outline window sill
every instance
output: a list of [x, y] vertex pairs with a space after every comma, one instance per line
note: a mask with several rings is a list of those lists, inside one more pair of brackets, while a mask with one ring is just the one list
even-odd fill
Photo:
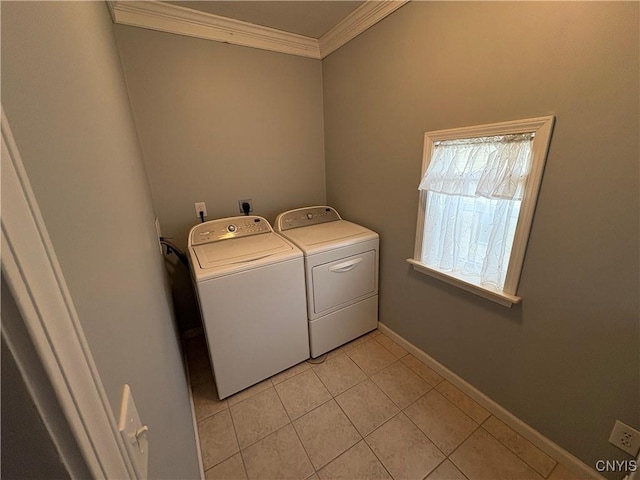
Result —
[[412, 265], [414, 269], [420, 272], [431, 276], [475, 294], [509, 308], [513, 305], [521, 302], [522, 298], [517, 296], [489, 289], [473, 284], [461, 279], [441, 272], [431, 268], [416, 260], [411, 258], [406, 261]]

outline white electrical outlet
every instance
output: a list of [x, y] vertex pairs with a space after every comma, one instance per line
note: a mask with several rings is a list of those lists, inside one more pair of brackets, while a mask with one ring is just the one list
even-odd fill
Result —
[[640, 432], [617, 420], [616, 421], [609, 438], [609, 442], [624, 451], [633, 456], [637, 455], [640, 448]]
[[206, 206], [205, 202], [196, 202], [195, 205], [196, 217], [200, 219], [200, 212], [204, 213], [203, 214], [203, 217], [207, 217], [207, 213]]
[[244, 214], [243, 205], [243, 203], [247, 203], [249, 206], [249, 212], [247, 213], [253, 213], [253, 210], [252, 199], [241, 199], [243, 200], [238, 200], [239, 211]]

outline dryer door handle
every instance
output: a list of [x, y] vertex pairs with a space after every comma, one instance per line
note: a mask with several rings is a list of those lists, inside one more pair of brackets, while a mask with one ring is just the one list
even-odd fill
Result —
[[363, 261], [363, 257], [351, 260], [335, 265], [329, 268], [330, 272], [342, 273], [347, 272], [355, 268], [359, 264]]

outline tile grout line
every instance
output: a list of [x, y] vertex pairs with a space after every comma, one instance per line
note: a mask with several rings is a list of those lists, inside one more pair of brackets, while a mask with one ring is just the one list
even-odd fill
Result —
[[[218, 401], [225, 403], [225, 406], [220, 410], [207, 415], [201, 418], [196, 417], [197, 423], [198, 423], [212, 417], [218, 413], [222, 412], [224, 410], [229, 408], [228, 402], [225, 400], [220, 401], [218, 397]], [[193, 397], [195, 398], [195, 396], [193, 390], [193, 386], [191, 389]], [[213, 383], [215, 386], [215, 381], [211, 381], [213, 382], [206, 382], [209, 383]], [[198, 386], [205, 385], [207, 384], [202, 384]], [[216, 392], [217, 394], [217, 390], [216, 388]]]
[[191, 383], [190, 364], [188, 353], [189, 348], [185, 339], [182, 339], [181, 343], [182, 349], [182, 357], [185, 364], [185, 368], [186, 380], [188, 388], [189, 398], [192, 414], [192, 420], [195, 431], [196, 454], [198, 462], [198, 469], [200, 474], [204, 479], [205, 475], [204, 462], [200, 438], [198, 420], [196, 416], [195, 401], [193, 393], [193, 387]]
[[240, 404], [262, 393], [270, 388], [270, 387], [267, 387], [262, 390], [255, 392], [243, 399], [238, 401], [232, 405], [228, 400], [247, 391], [263, 383], [268, 381], [271, 387], [276, 387], [271, 380], [272, 376], [268, 378], [248, 387], [225, 398], [229, 407], [230, 408]]
[[473, 431], [468, 434], [452, 451], [451, 453], [447, 455], [447, 459], [466, 477], [464, 478], [468, 478], [467, 476], [457, 464], [450, 457], [479, 429], [482, 428], [482, 425], [474, 421], [474, 423], [476, 423], [476, 426]]
[[[289, 423], [292, 423], [286, 410], [279, 396], [277, 391], [273, 385], [249, 397], [234, 405], [234, 406], [239, 405], [245, 401], [258, 396], [264, 394], [268, 392], [270, 388], [273, 388], [275, 393], [279, 400], [285, 414], [289, 420]], [[240, 447], [240, 450], [245, 450], [259, 442], [273, 433], [280, 430], [286, 426], [286, 424], [282, 426], [277, 428], [273, 431], [254, 441], [244, 447], [244, 448]], [[233, 421], [233, 415], [231, 415], [232, 419]], [[235, 423], [234, 426], [235, 429]], [[236, 434], [237, 437], [237, 431]]]
[[[367, 380], [370, 380], [382, 393], [392, 404], [398, 408], [398, 412], [397, 412], [392, 416], [381, 424], [375, 428], [365, 436], [363, 434], [363, 440], [369, 449], [373, 454], [389, 475], [391, 479], [395, 479], [391, 473], [384, 464], [382, 460], [371, 447], [367, 441], [367, 437], [368, 437], [376, 431], [381, 428], [386, 424], [396, 417], [400, 414], [404, 414], [411, 422], [411, 420], [397, 404], [381, 389], [371, 377], [381, 371], [399, 361], [401, 359], [396, 359], [396, 362], [394, 362], [388, 366], [382, 369], [377, 372], [375, 372], [370, 375], [365, 372], [366, 378], [361, 382], [357, 383], [359, 384]], [[371, 340], [375, 340], [380, 334], [376, 336]], [[384, 345], [380, 344], [380, 342], [376, 342], [379, 344], [384, 348]], [[346, 414], [348, 419], [349, 418], [347, 414], [345, 411], [345, 416]], [[349, 390], [354, 387], [351, 387], [351, 388], [345, 391], [345, 392]], [[430, 472], [426, 475], [428, 476], [431, 472]], [[360, 433], [359, 430], [358, 433]]]
[[[385, 335], [381, 333], [380, 334], [374, 337], [373, 338], [373, 339], [395, 357], [398, 361], [405, 357], [405, 356], [409, 354], [409, 352], [390, 338]], [[380, 336], [384, 336], [395, 345], [399, 348], [403, 350], [405, 352], [403, 356], [398, 357], [386, 346], [381, 342], [377, 340]]]
[[[364, 374], [364, 378], [345, 390], [339, 392], [334, 395], [317, 373], [311, 364], [309, 368], [299, 372], [276, 384], [272, 380], [275, 375], [269, 378], [270, 386], [263, 390], [255, 393], [234, 405], [238, 405], [267, 391], [273, 386], [277, 397], [287, 416], [288, 423], [242, 449], [237, 441], [238, 435], [231, 411], [232, 405], [227, 401], [225, 406], [219, 411], [197, 420], [197, 427], [199, 432], [200, 422], [212, 417], [228, 409], [239, 450], [206, 470], [208, 471], [233, 457], [236, 453], [240, 453], [244, 472], [248, 477], [244, 454], [245, 450], [272, 434], [277, 432], [289, 425], [293, 426], [294, 431], [313, 470], [312, 476], [331, 463], [354, 448], [362, 440], [392, 479], [393, 477], [379, 457], [371, 448], [367, 441], [367, 437], [396, 417], [401, 413], [405, 415], [413, 425], [421, 431], [425, 436], [444, 457], [432, 470], [428, 472], [425, 478], [430, 475], [446, 461], [448, 460], [457, 468], [456, 464], [450, 458], [471, 436], [481, 428], [489, 435], [534, 471], [546, 479], [560, 463], [550, 457], [555, 463], [549, 475], [543, 475], [507, 445], [486, 429], [483, 425], [494, 415], [490, 413], [482, 422], [478, 422], [436, 388], [447, 380], [443, 376], [435, 385], [423, 378], [418, 372], [402, 361], [407, 355], [412, 355], [408, 352], [400, 358], [396, 356], [380, 342], [375, 342], [394, 357], [394, 362], [370, 374], [366, 373], [351, 357], [348, 352], [377, 339], [381, 334], [374, 337], [361, 341], [351, 349], [342, 352], [338, 355], [344, 354]], [[309, 370], [310, 370], [330, 395], [330, 398], [296, 418], [296, 421], [332, 400], [337, 404], [340, 410], [358, 434], [360, 438], [356, 443], [325, 463], [318, 470], [311, 461], [307, 449], [302, 441], [291, 417], [284, 404], [276, 386], [295, 378]], [[464, 415], [473, 421], [477, 425], [448, 455], [441, 451], [429, 437], [406, 413], [406, 410], [432, 391], [434, 390]], [[364, 382], [369, 379], [398, 410], [393, 416], [374, 429], [365, 436], [356, 428], [351, 419], [342, 408], [336, 398]], [[372, 377], [389, 368], [399, 362], [407, 367], [430, 388], [403, 409], [379, 387]], [[193, 388], [210, 382], [206, 381], [192, 386], [191, 390], [193, 395]], [[323, 362], [330, 361], [336, 358], [336, 356]], [[466, 479], [465, 473], [461, 472]]]
[[406, 339], [383, 323], [379, 323], [379, 329], [393, 338], [423, 363], [433, 370], [466, 395], [531, 443], [557, 463], [579, 478], [586, 478], [594, 480], [606, 480], [603, 476], [581, 460], [542, 434], [478, 389], [424, 351]]
[[[365, 435], [361, 434], [362, 438], [366, 445], [376, 458], [388, 474], [391, 479], [395, 479], [392, 474], [384, 464], [382, 460], [376, 453], [367, 441], [367, 437], [380, 428], [388, 422], [394, 418], [400, 413], [402, 413], [401, 409], [392, 416], [370, 432]], [[374, 381], [365, 372], [366, 378], [360, 382], [344, 392], [342, 394], [367, 380], [370, 380], [378, 388]], [[395, 405], [391, 399], [380, 389], [384, 396], [387, 398]], [[353, 426], [360, 435], [360, 433], [355, 425]], [[351, 421], [346, 412], [343, 411], [347, 417]], [[336, 401], [341, 409], [343, 409], [337, 401]]]
[[[291, 425], [294, 432], [304, 451], [308, 461], [311, 466], [313, 470], [314, 473], [304, 478], [309, 479], [313, 474], [315, 474], [317, 475], [317, 470], [316, 470], [314, 465], [304, 444], [296, 428], [295, 427], [294, 422], [286, 409], [278, 391], [274, 386], [275, 391], [277, 396], [283, 407]], [[295, 377], [300, 374], [297, 374], [290, 378], [295, 378]], [[319, 407], [320, 405], [318, 406], [311, 410], [312, 411]], [[283, 383], [290, 379], [288, 379], [283, 382], [280, 383]], [[327, 402], [325, 402], [321, 404], [322, 405]], [[300, 418], [305, 415], [301, 415], [303, 416], [297, 418]]]
[[[336, 399], [336, 397], [343, 394], [361, 384], [367, 380], [370, 380], [373, 384], [377, 386], [369, 374], [368, 374], [347, 354], [347, 350], [342, 352], [364, 373], [365, 378], [333, 397], [334, 400], [340, 409], [356, 431], [360, 435], [361, 440], [335, 458], [339, 458], [339, 457], [353, 448], [362, 440], [392, 480], [394, 477], [371, 447], [366, 440], [366, 437], [396, 416], [401, 410], [366, 435], [363, 435], [353, 423], [353, 422], [347, 413]], [[380, 333], [370, 339], [372, 341], [380, 335]], [[354, 348], [367, 342], [364, 341], [354, 347]], [[387, 399], [389, 397], [380, 389]], [[336, 459], [332, 459], [328, 464]], [[392, 403], [394, 402], [390, 399], [389, 399]]]
[[391, 473], [384, 464], [382, 460], [376, 453], [374, 450], [366, 440], [369, 436], [389, 422], [397, 416], [403, 413], [400, 409], [400, 411], [393, 415], [393, 416], [386, 420], [380, 425], [366, 435], [363, 439], [367, 445], [367, 446], [378, 460], [383, 467], [387, 472], [389, 474], [390, 478], [395, 480]]
[[[394, 357], [394, 361], [390, 364], [370, 374], [368, 374], [361, 369], [358, 364], [354, 362], [357, 368], [364, 373], [365, 377], [364, 379], [345, 390], [334, 395], [329, 390], [327, 386], [317, 374], [312, 367], [299, 372], [277, 384], [274, 384], [271, 376], [271, 386], [260, 392], [258, 392], [240, 401], [234, 405], [238, 405], [268, 390], [268, 388], [273, 387], [289, 421], [287, 424], [274, 431], [269, 434], [270, 435], [280, 430], [290, 424], [291, 424], [301, 445], [316, 475], [320, 469], [317, 470], [311, 461], [308, 453], [295, 427], [294, 422], [289, 413], [284, 406], [281, 396], [276, 387], [276, 386], [286, 382], [304, 373], [308, 370], [311, 370], [315, 376], [329, 393], [331, 397], [330, 399], [318, 405], [298, 418], [300, 418], [325, 404], [332, 399], [333, 399], [360, 437], [360, 439], [356, 444], [364, 440], [366, 445], [378, 460], [388, 474], [393, 478], [390, 473], [384, 465], [381, 460], [370, 447], [365, 438], [357, 429], [349, 417], [336, 400], [336, 397], [348, 391], [368, 379], [381, 390], [382, 394], [398, 409], [397, 413], [370, 432], [369, 432], [367, 436], [377, 430], [389, 421], [394, 418], [399, 414], [402, 413], [409, 419], [411, 423], [415, 425], [415, 423], [408, 417], [404, 411], [429, 392], [435, 388], [432, 384], [423, 379], [430, 389], [413, 402], [403, 409], [384, 392], [375, 382], [372, 377], [377, 374], [395, 364], [399, 362], [408, 367], [401, 359], [405, 357], [409, 353], [407, 353], [401, 357], [394, 356], [392, 352], [379, 342], [376, 342]], [[224, 409], [228, 409], [237, 443], [237, 430], [231, 414], [231, 406], [227, 400], [226, 406], [220, 411], [203, 418], [199, 420], [211, 417], [218, 413], [221, 413]], [[245, 471], [245, 475], [247, 473], [245, 460], [243, 452], [249, 447], [263, 439], [260, 439], [244, 448], [240, 448], [238, 445], [241, 456], [243, 467]], [[356, 445], [353, 445], [346, 450], [333, 458], [319, 469], [323, 468], [330, 463], [353, 448]], [[362, 341], [351, 349], [352, 350], [357, 347], [374, 340], [381, 335], [379, 335], [364, 341]], [[215, 465], [211, 467], [207, 471], [222, 463], [235, 455], [235, 453], [230, 456], [222, 460]], [[445, 455], [445, 459], [441, 462], [430, 472], [427, 475], [431, 474], [433, 470], [449, 457]], [[345, 350], [344, 354], [353, 362], [353, 360]], [[426, 437], [433, 443], [431, 439], [425, 434]], [[416, 371], [413, 372], [421, 378]], [[439, 452], [441, 450], [436, 447]], [[420, 428], [416, 425], [418, 429]]]
[[[277, 384], [273, 384], [271, 381], [271, 386], [246, 398], [240, 401], [232, 406], [229, 405], [227, 407], [230, 411], [232, 407], [238, 405], [265, 392], [270, 388], [274, 389], [277, 396], [289, 421], [289, 423], [275, 430], [264, 437], [261, 438], [243, 448], [240, 448], [240, 452], [241, 452], [254, 445], [268, 436], [280, 430], [290, 424], [291, 424], [306, 454], [315, 473], [317, 473], [313, 464], [310, 460], [308, 453], [304, 444], [300, 438], [296, 429], [295, 428], [294, 421], [299, 419], [315, 410], [330, 401], [336, 399], [326, 387], [326, 386], [318, 376], [314, 370], [313, 372], [313, 368], [309, 368], [295, 374], [289, 378]], [[306, 371], [311, 371], [316, 377], [327, 391], [331, 397], [302, 415], [301, 415], [294, 420], [291, 417], [289, 413], [285, 407], [279, 392], [278, 393], [277, 385], [280, 385], [302, 374], [308, 372]], [[237, 438], [237, 431], [235, 431], [235, 422], [234, 425], [234, 432]], [[230, 415], [233, 423], [233, 417], [230, 412]], [[273, 377], [271, 377], [267, 380], [272, 380]], [[347, 415], [347, 419], [350, 420]], [[294, 366], [289, 368], [294, 368]], [[217, 465], [222, 462], [219, 462]], [[361, 380], [364, 381], [365, 379]], [[334, 459], [330, 460], [333, 461]], [[345, 392], [340, 392], [343, 393]], [[216, 412], [219, 413], [221, 412]], [[356, 431], [357, 433], [357, 428]]]
[[[455, 404], [439, 392], [435, 387], [446, 380], [443, 379], [435, 385], [432, 385], [421, 377], [420, 375], [403, 362], [400, 362], [412, 371], [428, 385], [429, 389], [408, 405], [403, 409], [392, 400], [385, 392], [380, 389], [391, 401], [399, 410], [399, 412], [379, 426], [367, 435], [368, 436], [401, 413], [423, 434], [444, 457], [442, 461], [437, 464], [433, 469], [426, 474], [424, 478], [426, 478], [443, 463], [448, 460], [455, 465], [448, 457], [452, 454], [478, 429], [481, 425], [463, 411]], [[413, 420], [405, 411], [430, 392], [434, 390], [455, 408], [461, 412], [465, 416], [475, 423], [475, 427], [455, 448], [450, 454], [447, 454], [440, 449], [433, 441]], [[400, 361], [403, 356], [390, 365], [379, 371], [381, 371]], [[371, 379], [373, 383], [377, 385], [373, 379]], [[467, 476], [462, 472], [465, 477]]]
[[[310, 363], [310, 368], [309, 368], [297, 373], [277, 384], [274, 384], [272, 378], [283, 372], [280, 372], [268, 378], [270, 386], [259, 392], [257, 392], [239, 401], [233, 405], [230, 405], [228, 399], [226, 399], [226, 404], [223, 409], [200, 419], [196, 419], [196, 424], [197, 434], [199, 437], [200, 431], [200, 422], [212, 417], [219, 413], [221, 413], [225, 410], [228, 410], [229, 415], [232, 425], [236, 443], [238, 446], [238, 451], [221, 460], [207, 469], [205, 469], [203, 464], [203, 472], [205, 473], [228, 460], [238, 453], [240, 453], [242, 463], [245, 475], [248, 477], [245, 458], [244, 457], [244, 451], [270, 435], [279, 431], [289, 425], [291, 425], [313, 470], [313, 474], [317, 474], [318, 470], [316, 470], [315, 466], [311, 460], [309, 454], [296, 429], [292, 419], [284, 404], [276, 386], [286, 382], [298, 376], [307, 371], [311, 371], [313, 374], [320, 382], [329, 394], [331, 398], [313, 408], [296, 419], [300, 418], [305, 415], [315, 410], [321, 406], [332, 400], [334, 400], [338, 407], [342, 410], [332, 394], [313, 369]], [[273, 388], [278, 399], [287, 417], [288, 423], [243, 448], [240, 447], [238, 439], [238, 434], [231, 410], [233, 406], [238, 405], [267, 391], [269, 388]], [[193, 388], [208, 383], [210, 383], [208, 379], [195, 385], [191, 384], [190, 389], [193, 396]], [[348, 416], [343, 412], [348, 421], [351, 423], [355, 430], [361, 438], [357, 443], [363, 439], [362, 435], [358, 431], [352, 423]], [[322, 468], [330, 463], [345, 452], [341, 452], [339, 455], [332, 459], [320, 468]], [[213, 370], [209, 360], [208, 365], [209, 369], [213, 377]], [[189, 367], [189, 361], [187, 358], [187, 370]], [[301, 362], [289, 368], [293, 368], [303, 362]], [[215, 382], [215, 378], [212, 377], [212, 382]]]
[[[449, 458], [449, 455], [448, 455], [438, 447], [432, 439], [416, 424], [410, 416], [406, 414], [404, 410], [401, 410], [400, 413], [403, 413], [408, 420], [431, 442], [438, 452], [443, 453], [444, 459], [440, 463], [425, 475], [424, 479], [432, 473], [432, 472], [436, 470], [439, 465]], [[428, 392], [427, 392], [420, 397], [420, 398], [424, 397]], [[412, 405], [420, 399], [418, 399], [410, 405]], [[462, 444], [466, 438], [460, 443]]]
[[[229, 411], [229, 414], [236, 439], [236, 443], [238, 444], [238, 452], [240, 455], [240, 457], [245, 475], [248, 479], [248, 475], [245, 461], [244, 456], [242, 453], [242, 449], [243, 450], [240, 446], [240, 442], [238, 440], [238, 435], [237, 431], [231, 410], [231, 404], [230, 406], [227, 399], [227, 407]], [[229, 457], [230, 459], [233, 455]], [[222, 463], [221, 461], [218, 465]], [[206, 476], [206, 471], [205, 474]]]
[[486, 432], [504, 446], [526, 464], [534, 471], [546, 480], [549, 477], [555, 468], [559, 463], [554, 459], [540, 450], [540, 449], [516, 432], [507, 425], [507, 427], [511, 429], [517, 435], [539, 451], [548, 457], [554, 462], [554, 466], [547, 475], [546, 475], [539, 471], [524, 458], [496, 436], [490, 431], [486, 428], [484, 428], [484, 424], [492, 417], [493, 417], [500, 421], [500, 420], [491, 413], [483, 422], [480, 426], [483, 427]]
[[[318, 408], [326, 403], [332, 399], [335, 401], [335, 398], [339, 395], [345, 392], [368, 379], [370, 379], [375, 385], [375, 381], [371, 377], [376, 374], [394, 364], [398, 362], [402, 357], [399, 358], [394, 355], [395, 360], [392, 364], [385, 367], [369, 375], [364, 371], [365, 377], [363, 380], [352, 386], [348, 389], [335, 395], [330, 392], [324, 382], [319, 377], [316, 372], [312, 368], [305, 370], [302, 372], [297, 373], [291, 377], [278, 383], [278, 385], [292, 379], [308, 370], [311, 370], [315, 376], [330, 394], [331, 398], [325, 402], [324, 402], [317, 406], [313, 409], [308, 412], [305, 412], [305, 415]], [[275, 384], [271, 380], [271, 386], [273, 387], [289, 421], [287, 424], [283, 426], [276, 430], [277, 432], [281, 429], [286, 427], [287, 425], [291, 424], [298, 439], [304, 450], [307, 457], [310, 461], [307, 450], [302, 442], [296, 429], [292, 419], [289, 413], [284, 406], [282, 399], [277, 389]], [[345, 416], [349, 421], [350, 424], [354, 427], [355, 431], [359, 434], [360, 438], [356, 444], [363, 440], [365, 440], [365, 444], [367, 444], [368, 448], [371, 450], [367, 443], [364, 437], [355, 427], [352, 422], [348, 415], [344, 411], [336, 400], [336, 403]], [[221, 411], [225, 409], [229, 409], [229, 413], [236, 438], [237, 443], [237, 430], [231, 414], [231, 406], [228, 401], [227, 404]], [[402, 412], [403, 414], [403, 409], [392, 400], [381, 390], [384, 396], [389, 399], [392, 403], [394, 405], [398, 408], [398, 412], [391, 418], [393, 418]], [[239, 454], [240, 452], [244, 470], [246, 475], [246, 464], [244, 458], [243, 451], [251, 445], [241, 449], [239, 446]], [[346, 451], [342, 452], [334, 458], [333, 458], [325, 465], [320, 468], [323, 468], [330, 463], [348, 451], [356, 445], [354, 445], [347, 449]], [[258, 392], [245, 399], [237, 403], [239, 404], [262, 393], [263, 392]], [[211, 469], [232, 457], [236, 453], [227, 458], [219, 462], [215, 465], [211, 467]], [[380, 462], [384, 469], [390, 474], [384, 465], [373, 451], [372, 452]], [[319, 470], [316, 469], [312, 462], [310, 462], [315, 474], [317, 474]], [[203, 420], [212, 416], [216, 413], [208, 416], [202, 419]], [[377, 336], [369, 340], [370, 341], [374, 341]], [[379, 344], [388, 351], [385, 346], [377, 342]], [[430, 390], [434, 388], [429, 383]], [[361, 345], [367, 342], [367, 341], [359, 343]], [[347, 356], [352, 361], [353, 361], [348, 354]], [[355, 365], [362, 371], [357, 364]], [[268, 389], [262, 390], [264, 391], [269, 390]], [[221, 412], [216, 412], [217, 414]], [[381, 424], [378, 428], [382, 426]], [[274, 433], [274, 431], [269, 434]], [[393, 354], [390, 351], [388, 352]], [[385, 421], [383, 425], [386, 423]], [[376, 428], [374, 431], [378, 429]], [[258, 442], [254, 442], [254, 444], [256, 443]]]
[[[439, 452], [443, 454], [445, 458], [432, 470], [425, 475], [425, 478], [431, 474], [438, 466], [448, 458], [433, 442], [411, 419], [397, 403], [386, 394], [375, 381], [372, 377], [399, 362], [406, 366], [412, 371], [414, 370], [400, 360], [410, 354], [405, 349], [405, 355], [398, 357], [382, 343], [376, 340], [383, 334], [379, 334], [363, 342], [344, 352], [356, 365], [365, 374], [366, 378], [341, 393], [344, 393], [367, 380], [370, 380], [382, 393], [398, 410], [395, 414], [383, 422], [366, 435], [362, 435], [343, 409], [343, 412], [360, 435], [367, 446], [387, 473], [392, 480], [394, 477], [384, 464], [382, 460], [371, 447], [367, 441], [367, 438], [376, 431], [401, 414], [403, 414], [410, 422], [416, 426], [434, 446]], [[390, 364], [370, 374], [363, 371], [360, 367], [351, 357], [348, 353], [348, 351], [358, 347], [369, 341], [374, 341], [393, 356], [395, 360]], [[417, 399], [406, 407], [407, 408], [436, 387], [421, 377], [416, 371], [413, 372], [429, 386], [429, 390], [423, 394]], [[336, 401], [336, 402], [342, 411], [342, 406]], [[341, 455], [345, 453], [344, 451]]]
[[[476, 421], [476, 420], [467, 413], [460, 407], [446, 396], [439, 390], [438, 391], [437, 386], [434, 386], [433, 389], [434, 390], [454, 407], [458, 410], [465, 416], [471, 420], [480, 427], [487, 419], [486, 419], [481, 422]], [[444, 382], [440, 382], [438, 385], [442, 384]], [[491, 414], [487, 417], [488, 419], [491, 415]]]
[[[347, 389], [340, 392], [335, 395], [330, 391], [328, 387], [325, 383], [315, 371], [314, 372], [320, 381], [327, 390], [332, 397], [333, 399], [349, 390], [363, 381], [367, 379], [366, 378], [349, 387]], [[366, 377], [366, 373], [362, 371], [358, 365], [352, 360], [347, 356], [356, 366], [365, 376]]]
[[441, 461], [430, 471], [424, 476], [422, 480], [425, 480], [434, 472], [445, 462], [449, 459], [448, 458], [445, 454], [445, 458]]
[[[342, 408], [336, 398], [329, 390], [320, 377], [314, 372], [313, 372], [325, 388], [329, 393], [332, 399], [330, 399], [301, 416], [297, 418], [299, 418], [313, 411], [332, 400], [333, 400], [340, 410], [344, 415], [347, 419], [356, 432], [360, 436], [360, 440], [343, 452], [342, 452], [335, 457], [331, 459], [325, 464], [317, 470], [315, 469], [315, 465], [311, 462], [315, 472], [317, 474], [319, 470], [325, 467], [355, 446], [360, 441], [364, 440], [364, 438], [358, 430], [344, 410]], [[365, 378], [360, 382], [358, 384], [366, 380]], [[345, 392], [341, 392], [339, 395]], [[295, 424], [294, 429], [295, 431]]]
[[[206, 478], [206, 472], [209, 471], [235, 455], [241, 451], [237, 438], [237, 434], [229, 406], [227, 401], [225, 407], [221, 410], [205, 417], [198, 419], [195, 410], [195, 401], [193, 401], [193, 405], [196, 431], [196, 435], [198, 438], [198, 443], [200, 443], [200, 424], [205, 420], [211, 418], [220, 413], [224, 412], [224, 410], [229, 410], [229, 417], [231, 421], [234, 432], [235, 439], [238, 446], [238, 452], [236, 452], [218, 462], [207, 469], [205, 469], [203, 455], [201, 463], [202, 472]], [[193, 385], [189, 376], [188, 380], [192, 398], [195, 398], [193, 390], [196, 387], [211, 382], [207, 381]], [[213, 369], [209, 361], [208, 363], [212, 379], [211, 381], [215, 386], [215, 377], [213, 377]], [[189, 358], [186, 359], [187, 371], [188, 373], [190, 366], [190, 361]], [[246, 476], [246, 469], [243, 462], [243, 466]], [[188, 349], [185, 345], [185, 350], [189, 350]], [[217, 393], [217, 387], [216, 389], [216, 395]]]
[[412, 405], [432, 390], [436, 388], [421, 377], [403, 362], [401, 362], [401, 359], [396, 359], [396, 361], [389, 365], [385, 367], [371, 376], [377, 375], [387, 369], [398, 363], [402, 366], [404, 366], [407, 368], [429, 387], [427, 391], [420, 395], [417, 399], [413, 401], [403, 408], [392, 399], [373, 378], [371, 378], [372, 382], [384, 393], [399, 410], [404, 412], [408, 407]]
[[[238, 441], [238, 436], [230, 409], [227, 404], [227, 407], [217, 412], [202, 419], [197, 421], [198, 437], [200, 434], [200, 423], [205, 420], [213, 417], [219, 414], [224, 412], [225, 410], [229, 410], [228, 414], [231, 421], [232, 426], [235, 439], [238, 447], [238, 451], [233, 453], [227, 457], [224, 458], [213, 465], [206, 469], [204, 467], [204, 460], [203, 463], [203, 469], [204, 473], [218, 466], [231, 458], [236, 454], [241, 453], [241, 449]], [[243, 463], [243, 469], [244, 467], [244, 461]], [[246, 474], [246, 468], [245, 471]]]

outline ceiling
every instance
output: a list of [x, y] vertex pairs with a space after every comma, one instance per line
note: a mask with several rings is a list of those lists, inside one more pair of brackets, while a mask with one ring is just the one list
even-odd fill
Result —
[[199, 11], [276, 29], [317, 39], [321, 37], [348, 15], [362, 5], [364, 1], [325, 0], [321, 1], [239, 1], [171, 1], [167, 3]]
[[280, 0], [160, 1], [106, 0], [115, 23], [265, 50], [317, 59], [324, 58], [405, 4], [408, 0]]

